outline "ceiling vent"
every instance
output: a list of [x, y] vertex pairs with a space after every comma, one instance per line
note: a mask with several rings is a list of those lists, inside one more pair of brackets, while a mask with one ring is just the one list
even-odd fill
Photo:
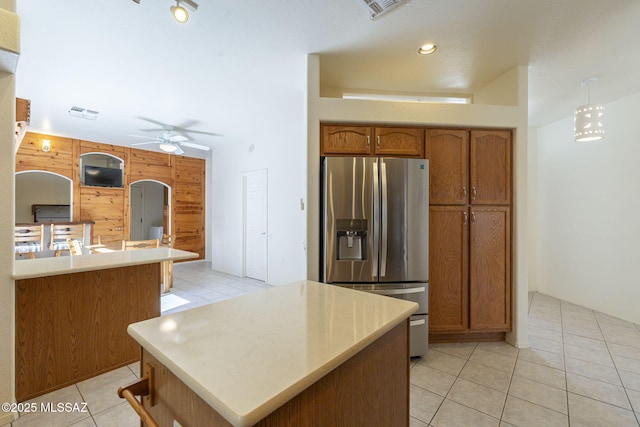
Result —
[[98, 111], [82, 108], [83, 107], [72, 106], [68, 111], [68, 113], [72, 116], [81, 118], [89, 120], [96, 120], [99, 113]]
[[359, 0], [357, 1], [366, 7], [369, 12], [370, 19], [374, 20], [383, 15], [387, 13], [401, 5], [409, 3], [410, 0]]

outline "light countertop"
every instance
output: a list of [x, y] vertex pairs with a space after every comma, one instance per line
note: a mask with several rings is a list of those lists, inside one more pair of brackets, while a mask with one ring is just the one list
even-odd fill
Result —
[[419, 306], [415, 303], [311, 281], [301, 281], [251, 293], [244, 296], [129, 325], [128, 332], [135, 340], [228, 421], [235, 426], [248, 426], [254, 424], [291, 399], [342, 363], [409, 317]]
[[115, 251], [110, 253], [72, 256], [51, 257], [20, 260], [15, 261], [12, 279], [17, 280], [99, 270], [137, 265], [147, 264], [173, 260], [183, 260], [197, 258], [198, 254], [186, 251], [163, 247], [150, 249], [126, 251]]

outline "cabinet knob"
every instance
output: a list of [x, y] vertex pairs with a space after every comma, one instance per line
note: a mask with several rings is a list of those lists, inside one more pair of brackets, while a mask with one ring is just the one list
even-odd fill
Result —
[[463, 199], [466, 199], [467, 195], [467, 188], [468, 187], [464, 186], [462, 188], [463, 195]]
[[377, 136], [377, 145], [380, 146], [380, 136]]
[[475, 186], [473, 187], [472, 188], [472, 199], [474, 199], [475, 200], [477, 195], [477, 191]]
[[468, 216], [466, 212], [463, 212], [463, 225], [466, 225], [468, 220]]
[[367, 146], [370, 146], [370, 137], [371, 136], [367, 135]]
[[474, 223], [475, 223], [475, 214], [473, 211], [471, 214], [471, 222]]

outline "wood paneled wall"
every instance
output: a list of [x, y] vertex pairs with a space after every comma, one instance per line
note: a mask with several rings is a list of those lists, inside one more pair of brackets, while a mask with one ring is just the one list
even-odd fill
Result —
[[186, 250], [199, 253], [201, 258], [205, 256], [203, 243], [205, 216], [205, 163], [193, 158], [175, 157], [175, 163], [174, 198], [172, 203], [175, 228], [175, 233], [176, 246]]
[[[56, 173], [73, 181], [73, 221], [90, 221], [95, 222], [93, 236], [130, 236], [129, 185], [142, 180], [154, 180], [171, 187], [171, 232], [175, 237], [174, 248], [197, 252], [202, 260], [205, 256], [205, 160], [113, 145], [53, 136], [29, 132], [25, 136], [16, 155], [16, 172], [29, 171], [43, 171]], [[125, 188], [111, 188], [87, 186], [81, 186], [80, 155], [88, 153], [104, 153], [120, 158], [124, 163], [124, 180]], [[41, 147], [43, 138], [51, 141], [51, 150], [45, 153]]]

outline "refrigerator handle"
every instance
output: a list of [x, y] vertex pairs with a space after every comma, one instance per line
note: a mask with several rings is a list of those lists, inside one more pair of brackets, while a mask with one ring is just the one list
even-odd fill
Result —
[[378, 163], [374, 162], [372, 165], [372, 182], [373, 218], [372, 225], [371, 225], [373, 233], [373, 239], [371, 243], [372, 253], [371, 262], [372, 268], [372, 277], [375, 278], [378, 276], [378, 263], [380, 232], [379, 228], [380, 214], [379, 178], [378, 173]]
[[387, 181], [386, 164], [382, 158], [381, 161], [381, 196], [381, 246], [380, 277], [385, 277], [386, 274], [388, 230], [388, 208], [387, 185]]

